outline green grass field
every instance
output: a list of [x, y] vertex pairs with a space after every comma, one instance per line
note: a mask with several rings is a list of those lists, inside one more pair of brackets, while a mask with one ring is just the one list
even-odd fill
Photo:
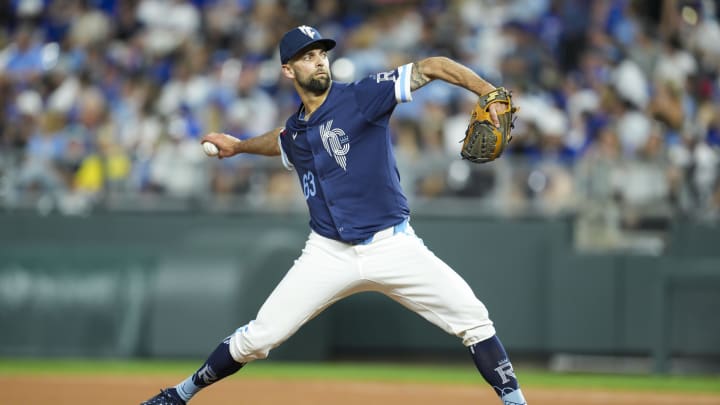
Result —
[[[446, 366], [350, 363], [286, 363], [265, 361], [252, 364], [238, 374], [246, 378], [305, 379], [321, 379], [367, 381], [410, 382], [448, 384], [477, 384], [482, 380], [472, 366]], [[518, 375], [522, 385], [530, 387], [565, 388], [588, 388], [610, 390], [715, 393], [720, 394], [720, 376], [607, 375], [603, 374], [568, 374], [534, 370], [519, 370]], [[0, 359], [0, 377], [10, 375], [173, 375], [186, 376], [196, 369], [201, 361], [134, 361], [78, 360]]]

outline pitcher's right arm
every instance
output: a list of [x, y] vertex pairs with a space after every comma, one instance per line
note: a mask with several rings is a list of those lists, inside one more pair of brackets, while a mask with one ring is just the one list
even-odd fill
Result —
[[278, 137], [284, 128], [279, 127], [260, 135], [246, 140], [242, 140], [226, 134], [220, 133], [209, 133], [202, 137], [201, 142], [211, 142], [219, 149], [218, 158], [227, 158], [242, 153], [246, 153], [269, 156], [276, 156], [280, 155], [280, 149], [278, 141]]

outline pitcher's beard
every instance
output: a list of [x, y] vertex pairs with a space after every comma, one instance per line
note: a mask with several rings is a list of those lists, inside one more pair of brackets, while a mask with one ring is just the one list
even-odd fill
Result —
[[321, 78], [311, 78], [306, 81], [299, 81], [300, 86], [305, 90], [312, 93], [317, 94], [321, 94], [325, 92], [329, 88], [330, 82], [330, 77], [323, 77]]

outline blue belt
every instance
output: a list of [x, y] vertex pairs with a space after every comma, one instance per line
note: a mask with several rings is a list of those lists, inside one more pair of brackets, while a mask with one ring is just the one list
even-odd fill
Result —
[[375, 233], [368, 238], [363, 240], [355, 241], [350, 242], [351, 245], [367, 245], [375, 241], [387, 238], [396, 234], [400, 233], [404, 233], [407, 229], [409, 225], [409, 219], [407, 218], [401, 222], [391, 227], [382, 230]]

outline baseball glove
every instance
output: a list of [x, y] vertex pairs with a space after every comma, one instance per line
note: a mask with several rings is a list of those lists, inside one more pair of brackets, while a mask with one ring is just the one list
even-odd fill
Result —
[[[494, 160], [502, 154], [506, 146], [512, 140], [511, 130], [514, 126], [514, 115], [518, 109], [512, 103], [511, 93], [503, 87], [500, 87], [480, 97], [474, 108], [462, 143], [461, 157], [475, 163], [486, 163]], [[497, 115], [501, 126], [497, 127], [492, 123], [489, 107], [495, 103], [502, 103], [504, 107]]]

